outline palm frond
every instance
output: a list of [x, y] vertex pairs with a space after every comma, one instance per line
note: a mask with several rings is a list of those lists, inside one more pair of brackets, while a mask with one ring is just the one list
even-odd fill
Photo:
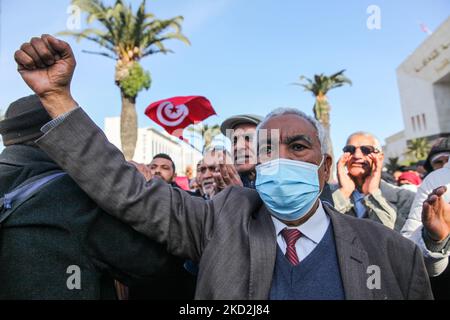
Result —
[[340, 71], [329, 76], [325, 76], [324, 74], [318, 74], [314, 75], [313, 79], [308, 78], [304, 76], [300, 76], [300, 80], [304, 81], [297, 84], [301, 86], [307, 91], [311, 91], [315, 96], [326, 95], [329, 91], [335, 88], [341, 87], [345, 84], [353, 85], [350, 79], [344, 76], [345, 69]]
[[107, 53], [101, 52], [97, 52], [85, 50], [82, 50], [83, 53], [91, 54], [96, 55], [104, 56], [111, 59], [116, 60], [117, 58], [117, 57]]
[[[136, 11], [133, 11], [131, 4], [127, 5], [121, 0], [116, 0], [113, 5], [106, 6], [102, 0], [72, 0], [72, 4], [77, 6], [87, 15], [86, 20], [88, 24], [98, 22], [100, 29], [88, 28], [78, 32], [68, 31], [60, 32], [59, 35], [70, 36], [74, 37], [78, 41], [85, 39], [94, 42], [110, 51], [114, 53], [117, 59], [129, 59], [138, 60], [142, 57], [158, 53], [162, 53], [166, 54], [173, 51], [166, 48], [162, 43], [168, 40], [177, 40], [189, 45], [190, 43], [187, 37], [181, 33], [181, 25], [184, 19], [181, 15], [168, 19], [157, 19], [152, 13], [146, 12], [146, 0], [142, 0]], [[108, 57], [109, 53], [104, 55]]]

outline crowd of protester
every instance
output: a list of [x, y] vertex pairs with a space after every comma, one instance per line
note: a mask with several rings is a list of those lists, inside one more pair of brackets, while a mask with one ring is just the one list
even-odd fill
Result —
[[[2, 201], [0, 221], [0, 299], [283, 299], [431, 299], [448, 299], [450, 295], [449, 247], [450, 229], [450, 148], [449, 138], [438, 138], [425, 160], [391, 172], [387, 172], [382, 145], [374, 135], [363, 131], [351, 133], [336, 160], [327, 155], [323, 128], [317, 121], [297, 109], [277, 109], [267, 115], [236, 115], [224, 121], [220, 131], [231, 139], [231, 151], [217, 145], [206, 150], [201, 161], [185, 170], [187, 177], [177, 177], [175, 164], [170, 155], [158, 153], [148, 165], [125, 161], [119, 151], [113, 147], [80, 108], [61, 98], [46, 101], [53, 86], [69, 87], [74, 67], [74, 58], [68, 45], [51, 37], [43, 37], [39, 46], [23, 46], [15, 56], [24, 80], [37, 94], [12, 102], [0, 124], [0, 130], [5, 148], [0, 157], [0, 197]], [[32, 74], [36, 68], [51, 71], [58, 61], [52, 57], [56, 51], [68, 67], [61, 71], [68, 81], [54, 84], [45, 90], [37, 86], [46, 76]], [[368, 285], [368, 268], [374, 265], [380, 268], [380, 279], [375, 279], [372, 288]], [[272, 141], [263, 130], [279, 130], [279, 141]], [[331, 172], [332, 162], [337, 163], [336, 180]]]

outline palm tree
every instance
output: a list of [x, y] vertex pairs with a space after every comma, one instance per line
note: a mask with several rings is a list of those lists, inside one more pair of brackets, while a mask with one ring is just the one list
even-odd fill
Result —
[[72, 4], [79, 7], [83, 12], [87, 13], [87, 24], [97, 22], [101, 28], [86, 28], [80, 32], [65, 31], [58, 34], [72, 36], [78, 40], [85, 39], [97, 44], [105, 50], [101, 52], [83, 51], [87, 53], [99, 55], [116, 60], [115, 79], [116, 85], [120, 88], [122, 104], [121, 121], [121, 138], [123, 153], [128, 160], [133, 158], [137, 137], [137, 116], [135, 106], [138, 93], [144, 89], [149, 89], [151, 84], [150, 74], [141, 67], [140, 60], [145, 57], [159, 53], [166, 54], [173, 51], [166, 48], [163, 43], [167, 40], [174, 39], [190, 44], [188, 39], [181, 32], [181, 24], [184, 18], [180, 16], [164, 20], [156, 19], [153, 14], [146, 12], [146, 0], [142, 1], [136, 13], [132, 13], [132, 5], [126, 6], [122, 0], [117, 0], [113, 6], [107, 6], [100, 0], [72, 0]]
[[431, 148], [427, 139], [425, 138], [416, 138], [416, 139], [409, 140], [407, 153], [413, 157], [416, 161], [418, 161], [426, 159]]
[[[346, 84], [352, 85], [351, 80], [344, 75], [345, 70], [342, 70], [330, 76], [326, 76], [322, 74], [314, 76], [314, 80], [308, 78], [304, 76], [300, 76], [300, 83], [293, 83], [302, 87], [313, 94], [316, 99], [313, 110], [315, 117], [323, 126], [326, 132], [326, 137], [328, 148], [328, 154], [333, 157], [333, 150], [330, 132], [330, 114], [331, 108], [328, 101], [327, 94], [330, 90], [340, 87]], [[301, 82], [306, 79], [306, 84]]]
[[215, 137], [221, 134], [220, 127], [218, 124], [211, 126], [207, 124], [206, 124], [199, 127], [189, 127], [188, 130], [189, 131], [196, 134], [200, 135], [202, 138], [204, 143], [203, 144], [202, 153], [203, 153], [211, 146], [213, 141]]

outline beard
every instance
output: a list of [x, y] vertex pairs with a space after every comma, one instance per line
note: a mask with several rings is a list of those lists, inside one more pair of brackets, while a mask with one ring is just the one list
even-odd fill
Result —
[[210, 198], [216, 194], [216, 186], [215, 182], [213, 178], [209, 179], [205, 179], [202, 183], [202, 192]]

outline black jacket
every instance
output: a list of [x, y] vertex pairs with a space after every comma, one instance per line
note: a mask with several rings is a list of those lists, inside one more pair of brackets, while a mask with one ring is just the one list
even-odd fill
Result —
[[[0, 227], [0, 299], [116, 299], [113, 283], [114, 278], [128, 285], [145, 284], [154, 288], [152, 298], [177, 298], [191, 294], [192, 287], [187, 295], [186, 288], [180, 288], [180, 280], [185, 272], [182, 268], [184, 260], [168, 254], [163, 246], [149, 240], [118, 220], [103, 212], [74, 182], [69, 176], [63, 176], [51, 182], [18, 208]], [[33, 147], [17, 145], [7, 147], [0, 155], [0, 198], [31, 177], [58, 169], [57, 165], [42, 151]], [[79, 274], [81, 289], [73, 288], [75, 279]]]

